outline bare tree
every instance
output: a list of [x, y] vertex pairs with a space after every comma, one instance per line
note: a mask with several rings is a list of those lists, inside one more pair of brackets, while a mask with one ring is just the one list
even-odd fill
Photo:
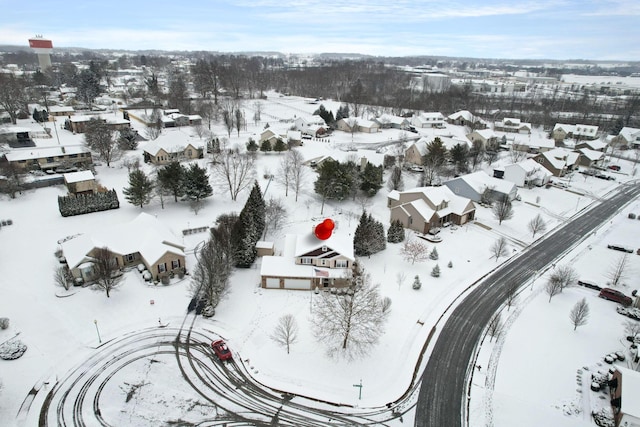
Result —
[[254, 125], [256, 125], [257, 126], [261, 119], [262, 105], [263, 104], [259, 101], [255, 101], [253, 105], [254, 109], [254, 116], [253, 114]]
[[503, 331], [504, 327], [501, 316], [501, 313], [498, 312], [493, 315], [489, 321], [487, 332], [490, 337], [490, 342], [495, 338], [497, 339], [498, 335]]
[[292, 189], [295, 193], [295, 201], [297, 202], [299, 194], [301, 190], [304, 183], [305, 178], [307, 174], [307, 170], [303, 164], [304, 158], [300, 151], [296, 149], [293, 149], [288, 152], [286, 156], [290, 158], [291, 177], [290, 184]]
[[505, 256], [508, 254], [507, 247], [507, 242], [506, 238], [502, 236], [502, 237], [498, 238], [492, 245], [490, 249], [492, 256], [496, 258], [496, 263], [498, 260], [501, 256]]
[[27, 100], [25, 92], [25, 83], [24, 79], [15, 76], [11, 73], [0, 73], [0, 106], [6, 111], [10, 118], [12, 124], [16, 124], [19, 110], [24, 110]]
[[627, 271], [628, 254], [623, 254], [610, 268], [609, 272], [608, 277], [611, 281], [611, 286], [615, 286], [619, 285], [622, 281], [626, 279], [627, 275], [626, 269]]
[[216, 161], [211, 167], [214, 174], [219, 180], [223, 181], [228, 188], [233, 202], [237, 199], [238, 194], [253, 183], [255, 172], [255, 158], [247, 153], [241, 153], [237, 150], [225, 150], [221, 152]]
[[586, 298], [582, 298], [581, 300], [576, 303], [570, 312], [569, 317], [574, 327], [574, 331], [580, 326], [584, 325], [587, 323], [590, 312], [588, 302], [587, 304]]
[[403, 190], [404, 186], [402, 174], [402, 168], [396, 164], [392, 169], [387, 182], [387, 187], [389, 191], [396, 190], [400, 191]]
[[108, 298], [110, 297], [110, 292], [120, 284], [122, 279], [122, 275], [119, 269], [117, 260], [114, 253], [110, 251], [106, 246], [95, 250], [93, 257], [93, 271], [95, 279], [95, 284], [98, 289], [105, 291]]
[[270, 198], [266, 204], [265, 215], [265, 224], [263, 236], [265, 239], [269, 231], [273, 231], [280, 230], [283, 224], [287, 217], [287, 211], [282, 199]]
[[574, 268], [569, 265], [564, 265], [556, 267], [551, 275], [551, 280], [557, 282], [559, 287], [560, 287], [559, 292], [561, 292], [566, 288], [575, 284], [578, 277], [577, 273]]
[[150, 140], [156, 140], [162, 133], [162, 127], [161, 114], [158, 108], [154, 108], [145, 128], [145, 133], [146, 137]]
[[495, 218], [499, 220], [499, 225], [501, 225], [502, 221], [510, 219], [513, 217], [513, 209], [511, 201], [506, 194], [498, 198], [492, 208]]
[[286, 155], [281, 157], [279, 162], [278, 173], [276, 180], [285, 187], [285, 197], [288, 197], [288, 192], [291, 185], [292, 177], [292, 169], [293, 169], [291, 156], [289, 151]]
[[400, 289], [406, 278], [406, 274], [403, 272], [398, 272], [396, 275], [396, 281], [398, 285], [399, 290]]
[[312, 320], [316, 339], [326, 345], [327, 354], [337, 357], [343, 356], [347, 359], [352, 359], [367, 354], [370, 348], [376, 344], [383, 333], [389, 311], [383, 311], [383, 300], [380, 295], [378, 285], [372, 286], [369, 275], [365, 273], [360, 264], [355, 262], [351, 279], [351, 285], [345, 294], [320, 293], [321, 297], [317, 299]]
[[121, 152], [119, 148], [117, 139], [115, 136], [115, 132], [111, 130], [107, 123], [99, 119], [91, 118], [86, 124], [85, 139], [87, 146], [98, 153], [100, 159], [106, 162], [109, 167], [111, 162], [119, 158]]
[[62, 287], [66, 290], [69, 290], [73, 281], [73, 277], [68, 267], [69, 266], [57, 266], [54, 271], [54, 280], [55, 284]]
[[286, 314], [279, 318], [278, 322], [271, 337], [279, 345], [286, 347], [288, 355], [290, 352], [290, 346], [297, 341], [298, 335], [298, 326], [293, 314]]
[[402, 256], [405, 261], [410, 261], [413, 265], [416, 261], [421, 262], [427, 260], [429, 257], [429, 252], [427, 244], [421, 242], [410, 236], [404, 242], [401, 248], [400, 252]]
[[4, 185], [0, 187], [0, 192], [8, 194], [10, 198], [14, 199], [19, 192], [20, 194], [24, 187], [24, 178], [21, 169], [13, 163], [6, 161], [0, 161], [0, 174], [5, 177]]
[[537, 214], [528, 224], [528, 228], [532, 233], [532, 238], [535, 238], [536, 233], [543, 233], [546, 231], [547, 227], [546, 222], [545, 222], [540, 214]]
[[553, 276], [551, 276], [545, 285], [545, 291], [549, 296], [549, 302], [551, 301], [552, 297], [562, 292], [562, 285], [560, 280], [559, 280]]
[[211, 235], [209, 240], [201, 246], [200, 250], [196, 252], [196, 257], [197, 263], [194, 269], [190, 286], [191, 296], [195, 299], [204, 303], [205, 306], [209, 306], [215, 308], [226, 291], [229, 277], [231, 272], [231, 267], [230, 250], [227, 245], [225, 236], [231, 231], [226, 229], [223, 223], [215, 229], [211, 229]]

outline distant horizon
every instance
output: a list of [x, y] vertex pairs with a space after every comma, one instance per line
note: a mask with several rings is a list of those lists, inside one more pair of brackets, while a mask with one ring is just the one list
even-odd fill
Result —
[[640, 27], [636, 24], [640, 18], [640, 2], [632, 0], [526, 0], [514, 4], [505, 0], [467, 0], [455, 4], [439, 0], [397, 0], [393, 2], [378, 0], [337, 0], [329, 3], [316, 0], [211, 0], [185, 5], [165, 0], [127, 2], [120, 0], [94, 3], [35, 0], [22, 6], [5, 2], [0, 22], [0, 45], [28, 46], [28, 39], [39, 34], [52, 41], [54, 48], [64, 46], [81, 49], [187, 51], [209, 51], [222, 54], [240, 52], [276, 52], [284, 54], [316, 55], [326, 53], [392, 57], [428, 56], [477, 59], [640, 62]]

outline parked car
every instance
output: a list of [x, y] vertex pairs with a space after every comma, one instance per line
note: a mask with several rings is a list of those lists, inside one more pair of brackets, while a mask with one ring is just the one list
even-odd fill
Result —
[[618, 165], [609, 165], [608, 168], [615, 171], [620, 171], [621, 167]]
[[599, 294], [599, 297], [605, 299], [612, 301], [617, 302], [625, 306], [630, 306], [633, 302], [631, 297], [628, 296], [617, 290], [610, 288], [602, 288]]
[[633, 249], [628, 248], [623, 246], [617, 245], [608, 244], [607, 247], [609, 249], [615, 250], [628, 253], [633, 253]]
[[211, 343], [211, 346], [218, 359], [222, 361], [228, 360], [232, 358], [232, 354], [226, 344], [223, 340], [216, 340]]

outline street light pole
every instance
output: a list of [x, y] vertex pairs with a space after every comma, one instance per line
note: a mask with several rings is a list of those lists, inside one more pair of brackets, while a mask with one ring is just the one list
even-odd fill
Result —
[[96, 329], [99, 341], [99, 343], [101, 343], [101, 339], [98, 327], [98, 324], [97, 320], [94, 319], [94, 322]]
[[362, 389], [363, 385], [362, 386], [362, 381], [360, 378], [360, 382], [359, 384], [355, 384], [352, 386], [357, 387], [359, 388], [359, 400], [361, 400]]

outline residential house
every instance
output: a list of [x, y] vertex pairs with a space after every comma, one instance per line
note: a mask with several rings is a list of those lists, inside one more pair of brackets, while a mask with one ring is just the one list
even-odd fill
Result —
[[33, 170], [54, 171], [58, 169], [78, 168], [83, 169], [92, 166], [92, 158], [90, 150], [83, 145], [71, 146], [66, 146], [36, 147], [15, 149], [5, 154], [7, 161], [22, 170]]
[[623, 127], [619, 134], [612, 139], [612, 144], [633, 149], [640, 147], [640, 129], [636, 128], [628, 127]]
[[561, 148], [557, 148], [538, 154], [533, 159], [544, 167], [557, 177], [561, 177], [578, 167], [579, 161], [580, 153]]
[[8, 126], [0, 129], [0, 142], [8, 145], [9, 147], [14, 148], [35, 147], [36, 145], [32, 138], [37, 137], [34, 133], [34, 129], [25, 127], [15, 126]]
[[497, 144], [498, 140], [498, 136], [493, 130], [489, 129], [481, 129], [479, 130], [475, 130], [467, 135], [465, 136], [473, 143], [477, 141], [482, 143], [483, 147], [487, 147], [492, 144]]
[[617, 366], [608, 383], [609, 389], [611, 407], [614, 418], [614, 423], [615, 427], [633, 427], [640, 426], [640, 389], [640, 372], [619, 366]]
[[531, 135], [523, 136], [525, 135], [515, 135], [512, 137], [506, 139], [511, 142], [511, 149], [518, 151], [536, 154], [555, 149], [556, 147], [555, 141], [547, 138], [532, 138]]
[[279, 138], [280, 140], [280, 135], [279, 135], [270, 128], [266, 128], [268, 129], [263, 130], [260, 134], [258, 142], [258, 146], [259, 146], [266, 141], [269, 141], [272, 147], [276, 143]]
[[293, 147], [302, 145], [302, 134], [300, 131], [294, 130], [287, 130], [286, 137], [288, 146]]
[[417, 165], [423, 165], [423, 157], [428, 153], [427, 146], [428, 139], [424, 137], [414, 142], [405, 150], [404, 157], [405, 162]]
[[381, 129], [406, 129], [410, 126], [410, 121], [406, 118], [398, 116], [387, 114], [383, 114], [375, 119]]
[[447, 122], [454, 125], [463, 126], [467, 126], [474, 129], [483, 129], [487, 128], [486, 122], [478, 117], [475, 116], [470, 112], [466, 110], [462, 110], [447, 116]]
[[75, 114], [75, 109], [71, 106], [60, 106], [54, 105], [48, 107], [48, 112], [50, 116], [67, 116], [67, 117]]
[[599, 140], [585, 140], [576, 143], [574, 148], [577, 149], [585, 148], [596, 151], [605, 152], [608, 146], [606, 142]]
[[346, 132], [353, 132], [355, 127], [355, 132], [370, 133], [375, 133], [379, 131], [379, 125], [377, 122], [360, 118], [352, 117], [341, 119], [336, 122], [337, 129]]
[[296, 118], [294, 122], [296, 130], [300, 131], [304, 135], [308, 135], [315, 138], [322, 137], [328, 133], [328, 127], [323, 118], [318, 115], [313, 115], [309, 116], [300, 116]]
[[68, 189], [69, 193], [76, 195], [89, 194], [93, 194], [98, 188], [93, 172], [89, 170], [84, 171], [72, 172], [63, 174], [64, 182]]
[[80, 279], [86, 283], [94, 280], [93, 262], [96, 251], [106, 247], [114, 254], [116, 265], [121, 268], [143, 264], [154, 280], [158, 280], [175, 272], [185, 271], [185, 247], [171, 230], [152, 215], [145, 213], [140, 213], [133, 221], [115, 226], [96, 229], [89, 234], [81, 234], [60, 244], [64, 256], [74, 278]]
[[526, 159], [526, 160], [516, 163], [504, 166], [504, 170], [503, 179], [511, 182], [519, 187], [542, 186], [546, 185], [550, 180], [552, 173], [534, 160], [532, 159]]
[[572, 125], [570, 124], [556, 123], [552, 132], [553, 139], [557, 142], [562, 142], [566, 138], [573, 138], [577, 140], [593, 140], [597, 138], [598, 126], [586, 125], [580, 124]]
[[473, 172], [444, 182], [444, 184], [456, 195], [470, 199], [475, 202], [481, 202], [484, 193], [487, 192], [487, 196], [491, 199], [496, 200], [506, 196], [510, 200], [514, 200], [517, 196], [517, 187], [515, 183], [506, 180], [500, 179], [490, 176], [483, 171]]
[[474, 220], [476, 207], [470, 199], [456, 195], [446, 186], [438, 187], [420, 187], [404, 191], [391, 191], [388, 195], [388, 206], [390, 210], [390, 223], [398, 219], [404, 227], [422, 233], [427, 233], [431, 228], [440, 227], [447, 222], [461, 225]]
[[146, 145], [143, 151], [144, 161], [157, 165], [164, 165], [173, 161], [190, 160], [201, 158], [203, 154], [203, 144], [201, 140], [193, 138], [185, 134], [173, 132], [163, 134], [155, 140], [149, 141]]
[[411, 119], [411, 125], [417, 128], [446, 128], [445, 119], [443, 115], [439, 112], [427, 112], [414, 115]]
[[515, 118], [505, 118], [500, 121], [494, 123], [494, 130], [515, 133], [526, 134], [530, 134], [532, 127], [530, 123], [523, 122], [519, 119]]
[[575, 150], [581, 154], [579, 157], [578, 162], [579, 166], [590, 167], [602, 167], [605, 159], [605, 154], [601, 151], [597, 151], [586, 148]]
[[65, 127], [70, 130], [75, 134], [80, 133], [85, 133], [87, 123], [92, 119], [96, 119], [106, 123], [110, 130], [117, 131], [131, 128], [130, 127], [130, 121], [123, 118], [109, 117], [105, 119], [105, 118], [95, 115], [74, 115], [67, 118], [65, 122]]
[[341, 288], [349, 285], [351, 270], [355, 261], [352, 239], [343, 233], [334, 230], [333, 235], [326, 240], [319, 240], [313, 232], [302, 235], [286, 234], [282, 255], [276, 256], [263, 256], [260, 274], [262, 288], [279, 289], [313, 290], [317, 288]]

